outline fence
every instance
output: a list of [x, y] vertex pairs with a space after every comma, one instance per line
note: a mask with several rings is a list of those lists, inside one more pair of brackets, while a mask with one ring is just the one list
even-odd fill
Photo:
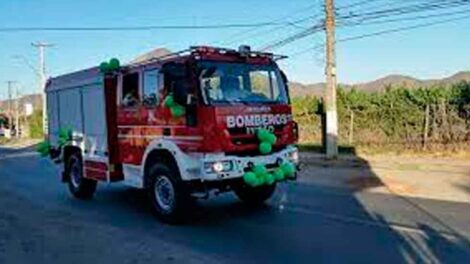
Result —
[[[339, 138], [341, 144], [346, 145], [401, 145], [401, 146], [426, 148], [433, 145], [448, 145], [470, 142], [470, 83], [463, 82], [449, 87], [436, 87], [413, 89], [408, 89], [404, 87], [387, 87], [384, 92], [369, 93], [352, 89], [338, 88], [338, 102]], [[321, 143], [321, 124], [320, 113], [322, 108], [321, 99], [316, 97], [293, 98], [294, 119], [300, 124], [300, 143]]]

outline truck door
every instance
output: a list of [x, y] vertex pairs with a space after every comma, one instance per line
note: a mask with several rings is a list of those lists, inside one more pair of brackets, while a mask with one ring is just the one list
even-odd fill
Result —
[[161, 103], [163, 95], [162, 90], [163, 84], [162, 75], [157, 67], [152, 69], [141, 69], [131, 72], [123, 74], [119, 77], [119, 94], [117, 110], [118, 122], [118, 143], [120, 150], [120, 160], [124, 165], [135, 166], [141, 165], [144, 152], [149, 143], [154, 139], [162, 137], [164, 128], [167, 122]]

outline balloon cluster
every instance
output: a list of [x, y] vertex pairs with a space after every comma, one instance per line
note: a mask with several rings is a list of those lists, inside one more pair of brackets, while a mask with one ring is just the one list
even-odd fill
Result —
[[[62, 147], [70, 141], [72, 140], [72, 129], [68, 128], [61, 128], [59, 131], [58, 139], [57, 143], [59, 147]], [[36, 151], [43, 157], [44, 157], [50, 154], [51, 148], [50, 142], [46, 140], [44, 140], [44, 141], [38, 144], [36, 148]]]
[[114, 58], [113, 58], [108, 61], [110, 62], [102, 62], [99, 67], [101, 72], [104, 73], [108, 73], [119, 69], [120, 67], [120, 62], [118, 59]]
[[243, 175], [244, 182], [251, 187], [255, 187], [260, 186], [265, 184], [272, 185], [276, 181], [281, 181], [286, 178], [290, 178], [294, 176], [296, 170], [294, 165], [289, 162], [285, 162], [271, 173], [268, 172], [265, 166], [261, 165], [254, 165], [251, 171], [247, 172]]
[[44, 157], [48, 155], [49, 155], [51, 147], [49, 141], [43, 141], [37, 145], [36, 150], [40, 155], [40, 156]]
[[163, 103], [165, 107], [169, 108], [171, 113], [173, 117], [180, 117], [184, 115], [185, 113], [185, 108], [174, 101], [173, 95], [172, 94], [168, 94], [170, 95], [167, 95]]
[[272, 150], [272, 145], [274, 145], [276, 143], [277, 139], [277, 137], [271, 132], [265, 129], [258, 129], [257, 132], [257, 137], [260, 141], [259, 147], [259, 151], [263, 154], [267, 154], [271, 152]]
[[65, 144], [71, 140], [72, 140], [72, 129], [68, 128], [61, 128], [59, 131], [59, 136], [58, 143], [59, 147], [61, 147], [65, 145]]

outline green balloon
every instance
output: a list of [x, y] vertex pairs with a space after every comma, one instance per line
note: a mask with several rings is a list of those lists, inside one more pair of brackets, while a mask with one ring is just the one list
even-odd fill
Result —
[[164, 101], [164, 105], [165, 107], [169, 107], [169, 108], [175, 105], [174, 99], [172, 95], [171, 94], [167, 96], [166, 97]]
[[262, 174], [266, 173], [266, 169], [265, 166], [261, 165], [255, 165], [252, 170], [259, 178]]
[[265, 176], [266, 172], [263, 173], [259, 175], [257, 175], [257, 186], [264, 185], [266, 183], [266, 179]]
[[291, 177], [295, 175], [295, 167], [292, 163], [288, 162], [287, 162], [281, 165], [282, 172], [283, 171], [286, 177]]
[[268, 130], [264, 129], [259, 129], [257, 132], [257, 136], [259, 140], [263, 142], [266, 141], [269, 136], [270, 132]]
[[264, 183], [263, 179], [261, 179], [257, 177], [256, 178], [255, 184], [251, 187], [257, 187], [263, 185]]
[[264, 176], [266, 184], [271, 185], [275, 182], [275, 178], [273, 174], [269, 173], [268, 173]]
[[109, 70], [109, 64], [106, 62], [102, 62], [99, 67], [100, 71], [104, 73], [108, 72]]
[[44, 141], [37, 145], [36, 149], [42, 157], [49, 155], [50, 149], [50, 145], [48, 141]]
[[109, 67], [111, 70], [115, 70], [119, 69], [120, 65], [120, 61], [116, 58], [112, 58], [109, 62]]
[[270, 143], [266, 142], [263, 142], [259, 144], [259, 151], [263, 154], [267, 154], [271, 152], [272, 150], [272, 145]]
[[185, 114], [185, 110], [184, 107], [183, 107], [179, 105], [172, 105], [174, 106], [170, 107], [170, 110], [173, 117], [180, 117], [184, 115]]
[[258, 182], [257, 175], [252, 172], [248, 172], [244, 174], [243, 177], [245, 183], [251, 186], [256, 186]]
[[274, 145], [276, 143], [277, 139], [277, 138], [273, 133], [269, 133], [267, 136], [266, 141], [267, 142], [272, 145]]
[[279, 181], [283, 180], [285, 175], [284, 176], [284, 172], [281, 168], [277, 168], [273, 173], [274, 178], [278, 181]]

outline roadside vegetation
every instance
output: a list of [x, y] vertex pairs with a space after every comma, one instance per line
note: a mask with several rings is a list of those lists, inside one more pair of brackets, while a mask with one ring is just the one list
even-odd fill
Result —
[[[412, 89], [405, 87], [387, 87], [384, 92], [366, 92], [353, 89], [338, 88], [339, 141], [344, 148], [353, 147], [368, 152], [431, 151], [429, 152], [470, 150], [470, 82], [463, 82], [449, 87], [439, 87]], [[305, 149], [320, 149], [321, 141], [321, 121], [322, 103], [320, 98], [316, 97], [293, 98], [294, 119], [299, 123], [300, 131], [300, 146]]]
[[29, 118], [28, 116], [29, 132], [29, 137], [34, 139], [38, 139], [43, 138], [42, 111], [42, 109], [37, 109]]
[[27, 125], [24, 127], [22, 127], [24, 134], [19, 138], [13, 136], [9, 138], [2, 136], [0, 138], [0, 145], [9, 146], [18, 146], [22, 145], [35, 144], [40, 141], [43, 137], [42, 118], [42, 110], [40, 109], [35, 111], [32, 115], [28, 117], [25, 121]]

